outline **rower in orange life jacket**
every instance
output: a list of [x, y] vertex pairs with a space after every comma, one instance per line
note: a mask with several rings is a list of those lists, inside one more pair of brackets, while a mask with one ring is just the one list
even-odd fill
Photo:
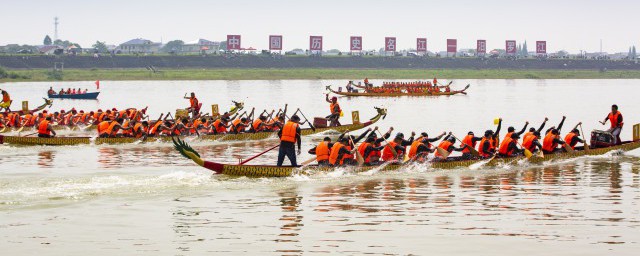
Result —
[[250, 131], [255, 133], [256, 132], [261, 132], [268, 128], [267, 119], [267, 117], [262, 115], [257, 119], [255, 120], [254, 121], [251, 126]]
[[543, 138], [543, 144], [542, 142], [543, 147], [542, 149], [544, 153], [552, 153], [556, 151], [558, 145], [563, 145], [564, 141], [560, 138], [560, 133], [563, 126], [565, 119], [566, 121], [566, 116], [563, 116], [563, 117], [557, 128], [554, 125], [545, 132], [545, 136]]
[[316, 155], [316, 160], [318, 164], [318, 166], [329, 166], [329, 159], [331, 151], [331, 149], [334, 145], [329, 137], [325, 137], [322, 142], [320, 142], [317, 146], [313, 148], [308, 151], [309, 154]]
[[355, 145], [361, 140], [366, 137], [368, 133], [372, 131], [371, 127], [364, 132], [364, 133], [357, 137], [356, 137], [352, 135], [346, 135], [346, 133], [341, 134], [341, 135], [338, 139], [339, 141], [346, 137], [347, 138], [347, 142], [342, 144], [344, 145], [346, 150], [350, 151], [351, 153], [346, 154], [341, 158], [340, 165], [356, 165], [357, 163], [354, 150], [356, 147]]
[[104, 138], [109, 137], [109, 133], [107, 132], [111, 122], [110, 123], [110, 119], [108, 117], [104, 117], [103, 121], [99, 122], [97, 126], [97, 130], [99, 137]]
[[474, 148], [475, 150], [477, 142], [481, 141], [483, 139], [480, 137], [475, 137], [473, 132], [469, 131], [467, 135], [462, 139], [461, 143], [461, 147], [465, 145], [469, 147], [465, 147], [462, 151], [462, 157], [465, 159], [469, 159], [473, 157], [472, 153], [470, 148]]
[[480, 144], [478, 148], [478, 151], [481, 157], [485, 158], [489, 158], [493, 156], [496, 152], [497, 142], [501, 128], [502, 119], [499, 119], [499, 123], [495, 133], [491, 130], [489, 130], [485, 131], [484, 136], [480, 142]]
[[131, 127], [123, 127], [122, 124], [124, 120], [122, 119], [124, 118], [120, 118], [118, 119], [110, 122], [109, 126], [107, 129], [106, 133], [107, 133], [109, 137], [116, 137], [118, 133], [119, 130], [129, 130], [133, 128]]
[[301, 130], [299, 124], [300, 119], [297, 115], [293, 115], [291, 118], [283, 127], [278, 133], [281, 142], [279, 147], [279, 151], [277, 163], [277, 166], [282, 166], [285, 156], [290, 160], [292, 166], [297, 166], [295, 146], [297, 144], [298, 149], [297, 154], [300, 154], [301, 146]]
[[186, 96], [185, 99], [189, 99], [190, 103], [190, 107], [186, 109], [191, 112], [192, 116], [192, 118], [196, 118], [198, 116], [200, 109], [200, 105], [198, 100], [196, 97], [194, 92], [191, 92], [191, 96], [187, 98]]
[[51, 123], [52, 119], [51, 117], [47, 117], [46, 119], [41, 121], [38, 126], [38, 137], [45, 138], [50, 138], [56, 136], [56, 132], [52, 129]]
[[223, 134], [227, 133], [227, 128], [228, 128], [232, 126], [228, 125], [228, 119], [225, 117], [223, 116], [214, 121], [213, 125], [215, 129], [215, 133], [218, 134]]
[[338, 119], [340, 118], [340, 114], [342, 111], [337, 101], [337, 97], [332, 97], [330, 101], [327, 94], [326, 94], [326, 99], [325, 99], [329, 104], [330, 102], [330, 112], [331, 114], [326, 117], [329, 121], [330, 123], [329, 127], [339, 126], [340, 124], [339, 120]]
[[516, 133], [511, 133], [511, 136], [506, 138], [502, 141], [498, 152], [500, 157], [511, 157], [516, 155], [522, 152], [522, 150], [518, 148], [518, 146], [517, 142], [520, 136]]
[[[455, 142], [456, 142], [455, 137], [454, 138], [450, 132], [445, 138], [438, 146], [438, 148], [444, 149], [446, 151], [450, 153], [454, 151], [458, 151], [459, 152], [469, 146], [466, 145], [461, 146], [463, 147], [458, 148], [454, 146]], [[444, 155], [440, 154], [440, 152], [436, 151], [434, 156], [441, 158], [445, 158]]]
[[534, 131], [531, 135], [529, 135], [525, 138], [524, 139], [522, 144], [523, 148], [527, 149], [531, 152], [536, 152], [540, 150], [542, 150], [542, 145], [539, 140], [540, 140], [540, 134], [538, 131]]
[[583, 143], [584, 145], [585, 141], [579, 137], [580, 135], [580, 131], [576, 128], [581, 125], [581, 122], [579, 122], [572, 130], [572, 131], [567, 134], [564, 139], [565, 143], [566, 143], [574, 150], [578, 142]]
[[605, 125], [608, 120], [611, 124], [610, 129], [606, 130], [609, 132], [614, 136], [614, 144], [618, 145], [621, 144], [620, 134], [624, 124], [622, 115], [618, 110], [618, 106], [614, 104], [611, 108], [611, 112], [605, 117], [604, 121], [601, 122], [602, 125]]
[[378, 164], [379, 156], [384, 148], [385, 146], [380, 145], [376, 146], [376, 140], [377, 140], [375, 136], [368, 136], [364, 143], [360, 144], [358, 148], [358, 151], [364, 160], [364, 165], [374, 165]]
[[[541, 125], [537, 130], [533, 127], [530, 127], [528, 132], [526, 133], [522, 136], [523, 142], [523, 147], [524, 145], [524, 141], [525, 141], [531, 136], [533, 136], [536, 131], [540, 134], [545, 126], [547, 121], [548, 121], [548, 118], [545, 117], [545, 119]], [[533, 152], [532, 150], [531, 152]]]
[[412, 160], [416, 160], [420, 161], [425, 160], [428, 153], [433, 153], [434, 146], [431, 144], [441, 139], [446, 133], [445, 131], [437, 137], [433, 138], [429, 138], [427, 132], [422, 132], [420, 137], [417, 138], [412, 144], [408, 154], [408, 157], [412, 159]]
[[[399, 133], [395, 136], [394, 140], [388, 143], [384, 148], [382, 153], [382, 157], [383, 161], [403, 161], [406, 150], [406, 147], [411, 145], [414, 140], [415, 132], [413, 132], [409, 140], [404, 140], [404, 133]], [[396, 155], [393, 154], [392, 148], [395, 149]]]
[[349, 141], [350, 140], [346, 137], [342, 137], [339, 141], [332, 145], [328, 161], [331, 166], [339, 166], [343, 164], [344, 163], [343, 158], [347, 155], [353, 153], [345, 147], [347, 143], [348, 145]]
[[146, 137], [148, 135], [149, 125], [148, 121], [144, 121], [142, 122], [138, 122], [134, 125], [132, 130], [131, 132], [131, 136], [138, 138]]
[[237, 134], [238, 133], [244, 133], [246, 128], [247, 118], [246, 118], [242, 117], [244, 118], [234, 120], [232, 123], [232, 131]]

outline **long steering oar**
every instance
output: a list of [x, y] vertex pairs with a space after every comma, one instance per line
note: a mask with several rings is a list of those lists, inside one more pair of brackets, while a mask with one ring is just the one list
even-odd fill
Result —
[[276, 144], [278, 145], [273, 146], [270, 148], [254, 156], [239, 163], [239, 165], [243, 165], [248, 162], [268, 152], [280, 146], [280, 144]]

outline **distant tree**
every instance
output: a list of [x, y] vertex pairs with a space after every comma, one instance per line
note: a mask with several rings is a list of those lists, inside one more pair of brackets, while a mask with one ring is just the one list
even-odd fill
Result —
[[46, 45], [50, 45], [52, 44], [52, 40], [49, 35], [46, 35], [43, 41], [43, 44]]
[[162, 52], [171, 53], [177, 53], [181, 52], [184, 45], [184, 42], [181, 40], [175, 40], [167, 42], [161, 49]]
[[632, 48], [632, 59], [636, 59], [637, 57], [636, 52], [636, 48], [634, 45]]
[[632, 59], [633, 59], [632, 54], [632, 47], [629, 47], [627, 58]]
[[525, 41], [523, 45], [522, 50], [523, 56], [526, 56], [524, 57], [528, 56], [527, 42]]
[[227, 42], [225, 41], [221, 41], [220, 44], [219, 49], [222, 50], [226, 51], [227, 49]]
[[99, 53], [107, 53], [108, 51], [108, 49], [105, 42], [96, 41], [96, 43], [91, 46]]

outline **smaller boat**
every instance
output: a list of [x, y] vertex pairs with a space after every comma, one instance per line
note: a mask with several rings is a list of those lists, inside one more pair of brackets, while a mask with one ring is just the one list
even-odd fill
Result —
[[88, 93], [74, 94], [50, 94], [47, 96], [51, 99], [72, 99], [89, 100], [93, 100], [97, 99], [97, 98], [100, 93], [101, 92], [86, 92]]

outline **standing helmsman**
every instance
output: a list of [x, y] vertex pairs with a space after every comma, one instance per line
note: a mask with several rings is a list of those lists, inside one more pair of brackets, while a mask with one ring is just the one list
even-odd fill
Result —
[[185, 99], [189, 99], [190, 103], [190, 107], [186, 109], [191, 112], [192, 116], [192, 118], [197, 118], [198, 115], [200, 110], [200, 105], [198, 100], [196, 97], [194, 92], [191, 92], [191, 96], [189, 97], [185, 97]]
[[610, 121], [611, 125], [610, 129], [608, 129], [608, 133], [609, 131], [614, 137], [614, 144], [618, 145], [621, 143], [620, 136], [621, 130], [623, 126], [624, 123], [622, 114], [618, 111], [618, 106], [614, 104], [611, 108], [611, 111], [605, 119], [601, 122], [602, 126], [606, 124], [607, 120]]
[[293, 115], [289, 121], [287, 121], [283, 128], [278, 131], [278, 135], [281, 141], [278, 155], [277, 166], [282, 166], [285, 156], [289, 158], [292, 166], [297, 166], [295, 144], [297, 144], [298, 149], [297, 154], [300, 154], [301, 150], [301, 130], [299, 124], [300, 119], [297, 115]]
[[52, 120], [51, 116], [47, 116], [46, 119], [41, 121], [38, 126], [38, 137], [45, 138], [51, 138], [57, 135], [56, 134], [56, 133], [52, 128], [51, 122]]
[[329, 121], [330, 123], [329, 127], [339, 126], [340, 124], [338, 120], [342, 111], [337, 101], [337, 97], [332, 97], [330, 101], [327, 93], [326, 95], [326, 99], [325, 99], [329, 104], [330, 102], [330, 110], [331, 114], [330, 115], [326, 117]]

